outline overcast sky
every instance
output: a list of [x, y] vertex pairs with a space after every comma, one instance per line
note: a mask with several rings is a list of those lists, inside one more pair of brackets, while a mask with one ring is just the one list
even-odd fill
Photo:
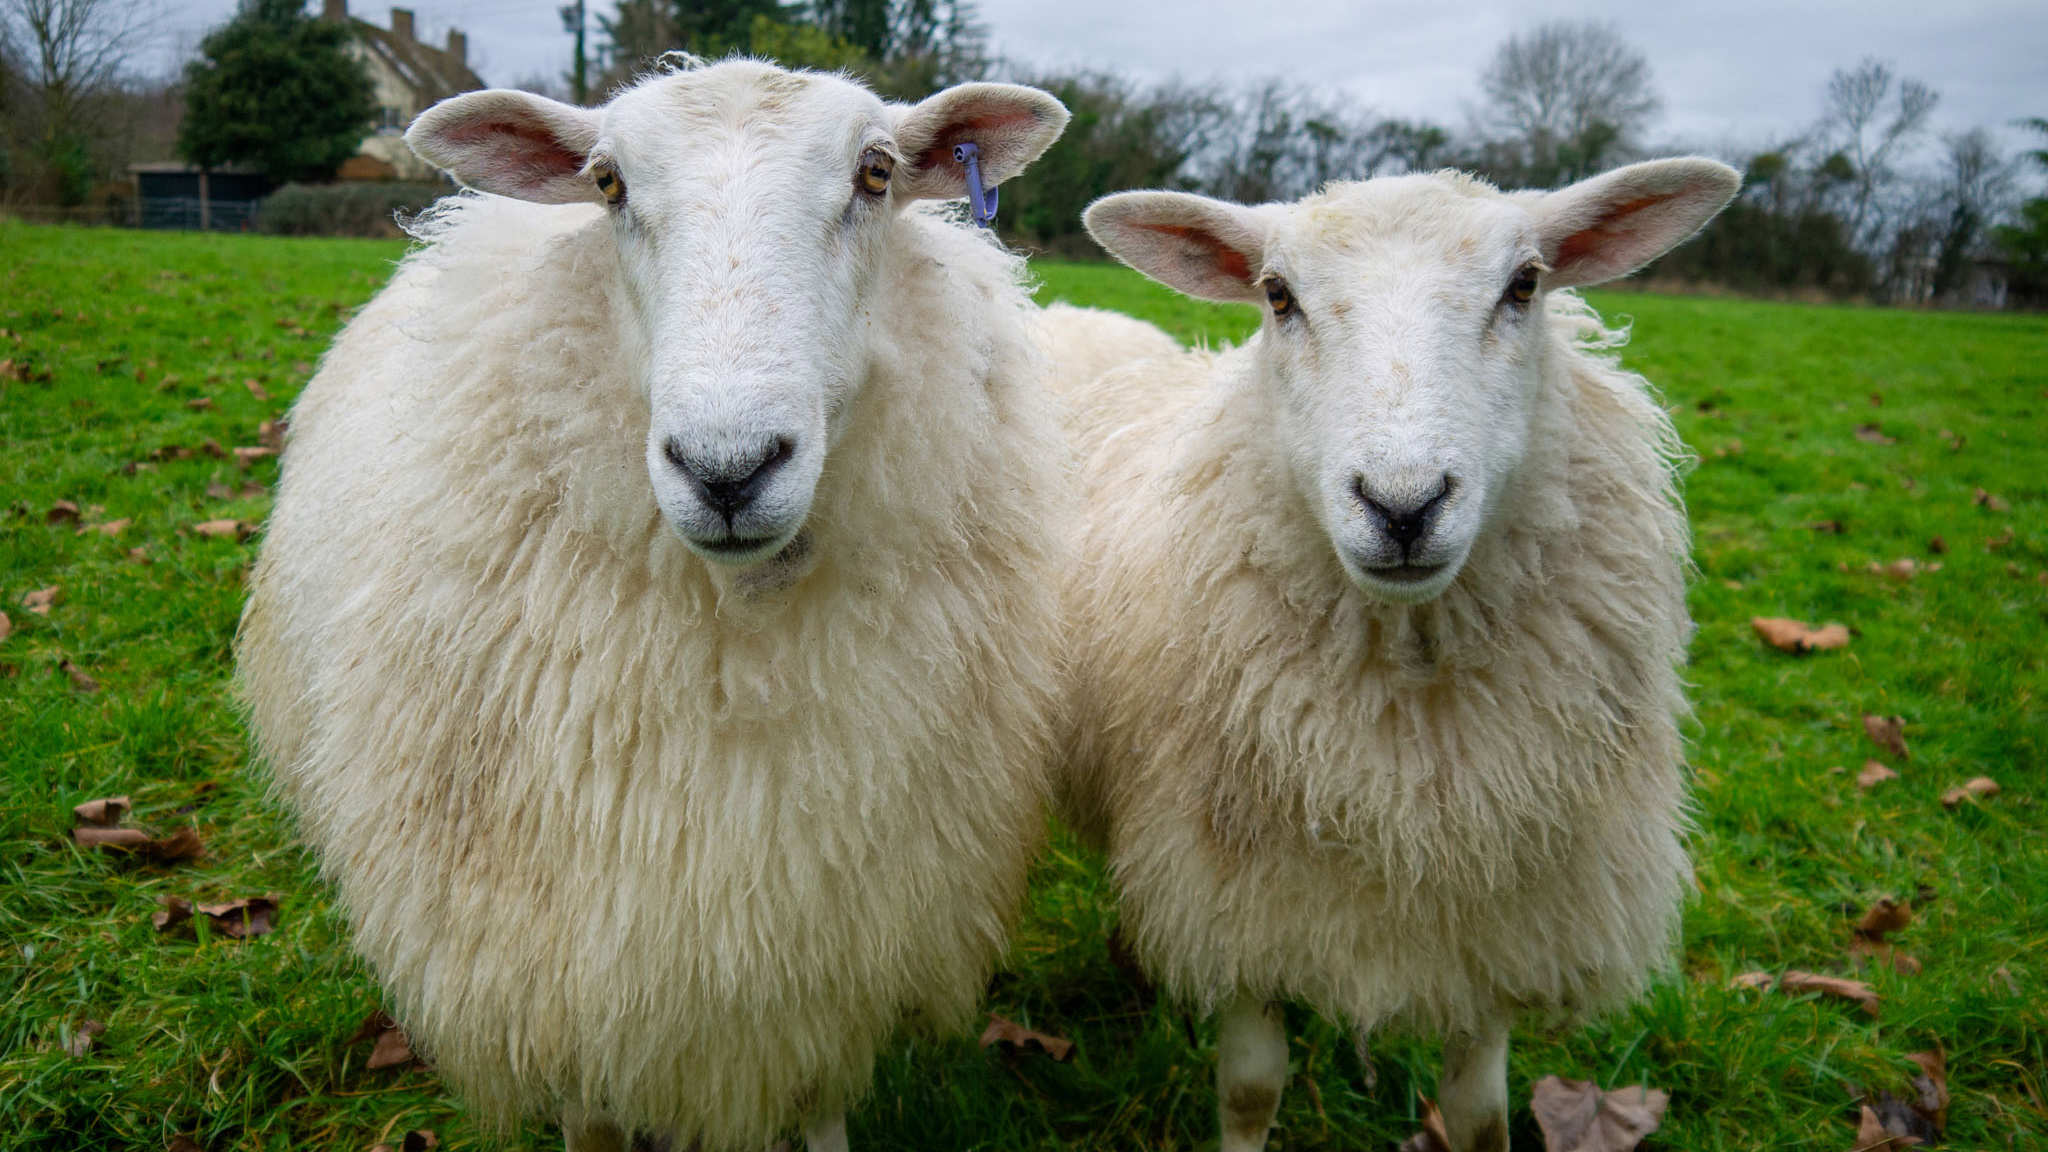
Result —
[[[1874, 55], [1941, 91], [1938, 128], [2004, 127], [2017, 115], [2048, 116], [2048, 3], [2043, 0], [1675, 0], [1661, 4], [1630, 0], [1384, 0], [1378, 4], [1331, 0], [1194, 0], [979, 0], [995, 51], [1027, 65], [1087, 66], [1157, 79], [1253, 78], [1278, 74], [1341, 88], [1378, 113], [1462, 126], [1477, 90], [1476, 77], [1502, 38], [1550, 18], [1591, 18], [1613, 21], [1649, 58], [1666, 107], [1650, 140], [1745, 147], [1793, 135], [1815, 120], [1829, 71]], [[438, 44], [450, 25], [467, 30], [473, 67], [494, 85], [565, 70], [571, 47], [557, 12], [561, 0], [415, 0], [420, 35]], [[153, 41], [160, 67], [166, 68], [234, 8], [234, 0], [163, 0], [167, 12]], [[388, 26], [388, 4], [350, 0], [351, 13]], [[593, 14], [612, 0], [591, 0]]]

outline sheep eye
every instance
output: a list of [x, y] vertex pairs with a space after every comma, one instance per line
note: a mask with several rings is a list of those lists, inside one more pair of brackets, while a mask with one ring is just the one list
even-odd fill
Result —
[[1526, 265], [1519, 269], [1510, 283], [1504, 295], [1504, 301], [1517, 306], [1525, 306], [1533, 300], [1538, 287], [1538, 273], [1534, 265]]
[[879, 196], [886, 192], [893, 172], [894, 161], [888, 154], [878, 149], [869, 149], [860, 157], [859, 182], [863, 190], [872, 195]]
[[596, 185], [608, 204], [616, 206], [624, 200], [626, 192], [625, 183], [615, 170], [607, 166], [597, 168], [593, 174]]
[[1292, 314], [1295, 310], [1295, 303], [1291, 292], [1283, 281], [1276, 277], [1268, 277], [1264, 283], [1266, 295], [1274, 315], [1282, 317]]

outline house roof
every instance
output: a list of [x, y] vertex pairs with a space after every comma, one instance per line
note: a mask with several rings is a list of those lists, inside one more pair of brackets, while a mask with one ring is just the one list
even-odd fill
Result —
[[357, 18], [351, 18], [350, 25], [365, 49], [382, 60], [417, 93], [423, 105], [463, 92], [484, 88], [486, 84], [476, 73], [449, 53]]

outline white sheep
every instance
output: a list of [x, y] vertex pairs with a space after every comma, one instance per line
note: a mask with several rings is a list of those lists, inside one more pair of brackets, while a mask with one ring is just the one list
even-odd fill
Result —
[[302, 397], [239, 642], [239, 686], [260, 747], [406, 1031], [482, 1117], [555, 1116], [575, 1152], [619, 1148], [636, 1133], [708, 1149], [757, 1148], [802, 1125], [814, 1150], [845, 1147], [844, 1110], [867, 1086], [877, 1049], [906, 1017], [955, 1026], [972, 1013], [1022, 895], [1049, 788], [1053, 732], [1064, 451], [1020, 260], [950, 213], [914, 203], [964, 194], [954, 145], [972, 141], [989, 183], [1012, 177], [1058, 137], [1067, 112], [1046, 93], [1009, 85], [964, 85], [904, 108], [843, 79], [738, 61], [646, 79], [594, 111], [505, 90], [467, 94], [435, 106], [407, 134], [414, 149], [486, 195], [446, 201], [392, 281], [342, 333]]
[[1088, 381], [1126, 363], [1179, 353], [1182, 347], [1165, 330], [1119, 312], [1055, 303], [1045, 309], [1039, 326], [1048, 360], [1049, 380]]
[[1194, 297], [1263, 305], [1263, 329], [1237, 350], [1142, 362], [1093, 381], [1067, 381], [1084, 471], [1080, 559], [1069, 577], [1072, 807], [1107, 849], [1130, 945], [1152, 975], [1186, 1001], [1221, 1013], [1218, 1086], [1225, 1152], [1262, 1148], [1286, 1077], [1287, 1043], [1273, 1001], [1294, 998], [1362, 1028], [1393, 1022], [1446, 1034], [1442, 1111], [1457, 1152], [1505, 1149], [1507, 1027], [1519, 1010], [1593, 1011], [1628, 999], [1667, 956], [1688, 874], [1679, 729], [1688, 535], [1674, 480], [1675, 433], [1643, 381], [1596, 352], [1619, 341], [1568, 288], [1627, 274], [1693, 233], [1735, 193], [1736, 173], [1708, 160], [1635, 165], [1554, 193], [1503, 195], [1480, 181], [1447, 173], [1338, 184], [1295, 204], [1242, 207], [1179, 193], [1126, 192], [1095, 203], [1085, 219], [1096, 240], [1131, 266]]

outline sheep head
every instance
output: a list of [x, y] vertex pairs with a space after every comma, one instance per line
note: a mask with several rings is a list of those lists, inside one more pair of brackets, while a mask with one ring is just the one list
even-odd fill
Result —
[[1335, 184], [1294, 204], [1245, 207], [1183, 193], [1137, 192], [1108, 196], [1089, 207], [1085, 222], [1096, 240], [1127, 264], [1192, 297], [1258, 304], [1267, 314], [1250, 347], [1278, 452], [1350, 579], [1369, 596], [1399, 604], [1425, 603], [1449, 587], [1500, 508], [1527, 453], [1551, 344], [1544, 293], [1628, 274], [1690, 236], [1732, 198], [1740, 183], [1732, 168], [1692, 157], [1632, 165], [1554, 192], [1503, 194], [1480, 181], [1447, 172]]
[[406, 135], [413, 150], [476, 190], [542, 203], [598, 205], [610, 220], [627, 313], [621, 339], [651, 406], [645, 457], [656, 504], [690, 549], [719, 564], [746, 566], [798, 551], [828, 453], [843, 432], [869, 366], [868, 326], [879, 270], [906, 233], [896, 225], [900, 211], [914, 200], [963, 196], [966, 177], [951, 151], [957, 142], [978, 143], [983, 180], [996, 184], [1018, 173], [1057, 138], [1068, 116], [1062, 104], [1037, 89], [995, 84], [959, 85], [913, 106], [890, 105], [846, 78], [739, 60], [647, 78], [596, 110], [573, 107], [524, 92], [493, 90], [452, 97], [424, 113]]

